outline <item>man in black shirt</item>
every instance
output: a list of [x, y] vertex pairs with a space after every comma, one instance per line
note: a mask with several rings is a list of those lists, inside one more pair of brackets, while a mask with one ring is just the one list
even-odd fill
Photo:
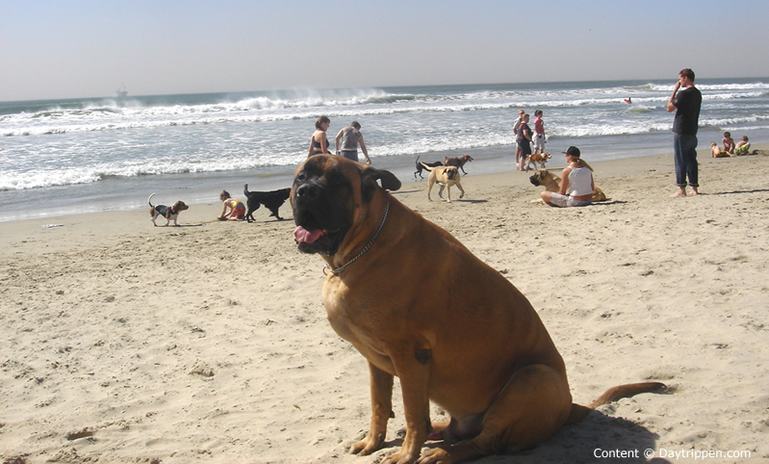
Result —
[[673, 196], [686, 196], [687, 177], [694, 196], [699, 194], [697, 152], [696, 154], [698, 121], [702, 99], [701, 93], [694, 85], [695, 74], [690, 68], [684, 68], [679, 73], [679, 79], [671, 97], [667, 104], [667, 112], [676, 111], [673, 125], [674, 139], [676, 183], [680, 190]]

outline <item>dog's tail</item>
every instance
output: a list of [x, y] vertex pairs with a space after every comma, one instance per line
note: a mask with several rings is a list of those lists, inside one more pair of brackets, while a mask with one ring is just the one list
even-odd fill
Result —
[[247, 196], [248, 196], [250, 192], [248, 190], [248, 184], [244, 184], [244, 195]]
[[427, 165], [423, 162], [419, 162], [419, 163], [423, 168], [429, 172], [431, 172], [433, 169]]
[[643, 393], [667, 393], [671, 392], [668, 386], [660, 382], [640, 382], [642, 383], [625, 384], [617, 386], [611, 387], [595, 400], [586, 406], [573, 403], [570, 415], [566, 423], [571, 424], [576, 423], [582, 420], [592, 411], [598, 407], [605, 404], [616, 401], [622, 398], [631, 397]]
[[154, 206], [151, 202], [152, 199], [155, 194], [156, 193], [151, 193], [148, 199], [148, 203], [151, 208], [154, 208]]

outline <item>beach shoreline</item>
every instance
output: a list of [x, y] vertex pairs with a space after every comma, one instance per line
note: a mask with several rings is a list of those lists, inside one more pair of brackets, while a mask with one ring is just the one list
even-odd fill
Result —
[[[166, 204], [181, 200], [190, 205], [206, 205], [217, 199], [221, 190], [227, 190], [235, 197], [243, 198], [243, 185], [248, 184], [250, 190], [268, 191], [290, 186], [294, 166], [274, 166], [269, 168], [220, 172], [155, 175], [132, 178], [109, 178], [93, 183], [50, 188], [0, 192], [0, 223], [32, 219], [48, 219], [52, 221], [57, 218], [86, 213], [141, 210], [148, 206], [146, 200], [150, 193], [156, 193], [155, 203]], [[464, 167], [471, 174], [492, 174], [515, 170], [513, 148], [511, 144], [480, 148], [449, 150], [412, 155], [373, 157], [374, 164], [377, 168], [389, 170], [405, 182], [414, 180], [415, 160], [440, 161], [446, 156], [458, 156], [469, 154], [475, 159]], [[638, 148], [617, 152], [600, 151], [596, 154], [597, 144], [605, 144], [612, 140], [582, 140], [588, 145], [581, 145], [586, 159], [593, 163], [631, 158], [672, 157], [672, 148], [668, 151], [664, 148]], [[558, 166], [562, 161], [560, 151], [567, 149], [566, 141], [557, 139], [550, 142], [547, 149], [554, 156], [548, 166]], [[705, 146], [700, 146], [699, 157], [710, 155]]]
[[[289, 185], [293, 167], [304, 159], [314, 119], [323, 114], [331, 117], [330, 138], [354, 119], [359, 121], [373, 162], [404, 179], [411, 177], [415, 159], [440, 160], [447, 155], [468, 153], [476, 159], [471, 168], [477, 173], [504, 171], [513, 155], [512, 125], [519, 107], [531, 112], [544, 109], [545, 130], [549, 139], [545, 149], [554, 154], [576, 144], [590, 161], [672, 152], [672, 117], [664, 108], [673, 83], [663, 80], [632, 80], [540, 83], [285, 90], [193, 95], [133, 96], [119, 102], [112, 99], [51, 100], [0, 105], [0, 222], [27, 218], [143, 208], [150, 193], [156, 193], [158, 201], [165, 203], [182, 200], [193, 205], [215, 200], [222, 188], [239, 195], [246, 182], [254, 190], [272, 190]], [[701, 149], [721, 140], [723, 131], [731, 130], [736, 139], [748, 134], [754, 144], [769, 144], [769, 127], [765, 110], [769, 97], [768, 78], [701, 79], [704, 100], [698, 135]], [[635, 103], [628, 105], [621, 100], [632, 94]]]
[[[254, 224], [217, 221], [219, 202], [197, 205], [179, 216], [181, 227], [153, 227], [146, 211], [106, 212], [0, 223], [0, 386], [0, 458], [22, 457], [29, 464], [48, 462], [277, 463], [367, 463], [393, 450], [393, 441], [371, 457], [356, 457], [345, 451], [369, 423], [368, 373], [364, 359], [329, 327], [320, 298], [323, 262], [318, 256], [299, 254], [293, 241], [293, 220], [274, 221], [260, 208]], [[640, 395], [605, 405], [579, 424], [567, 427], [539, 447], [514, 456], [521, 463], [593, 462], [595, 449], [749, 450], [752, 462], [769, 461], [766, 384], [769, 380], [767, 255], [769, 239], [769, 155], [716, 159], [700, 154], [701, 196], [675, 199], [671, 155], [594, 162], [596, 181], [612, 201], [584, 208], [557, 209], [536, 203], [540, 189], [529, 184], [527, 174], [508, 170], [483, 176], [474, 170], [462, 178], [467, 198], [451, 203], [427, 201], [424, 182], [406, 182], [393, 197], [455, 235], [469, 250], [509, 279], [533, 304], [565, 360], [574, 400], [586, 404], [612, 385], [647, 380], [663, 381], [673, 388], [670, 395]], [[395, 440], [404, 423], [398, 382], [387, 440]], [[478, 463], [508, 462], [505, 456], [480, 459]], [[433, 404], [432, 419], [445, 418], [445, 413]], [[280, 211], [290, 218], [288, 203]]]

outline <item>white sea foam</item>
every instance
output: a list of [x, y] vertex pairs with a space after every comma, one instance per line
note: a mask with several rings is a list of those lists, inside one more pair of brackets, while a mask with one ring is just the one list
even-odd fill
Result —
[[[306, 99], [290, 103], [258, 97], [225, 104], [154, 106], [145, 107], [111, 108], [102, 107], [64, 110], [56, 108], [30, 114], [22, 113], [6, 116], [0, 125], [0, 136], [52, 135], [73, 132], [83, 132], [197, 125], [224, 124], [232, 122], [253, 123], [308, 119], [315, 119], [321, 110], [318, 106], [311, 106], [311, 101]], [[465, 102], [464, 98], [449, 102], [441, 98], [425, 102], [407, 100], [402, 103], [385, 105], [353, 104], [350, 100], [326, 102], [322, 111], [332, 117], [358, 117], [412, 113], [471, 112], [525, 108], [553, 109], [598, 106], [625, 108], [618, 98], [604, 97], [600, 98], [580, 98], [568, 100], [556, 100], [536, 99], [495, 102]], [[662, 108], [666, 97], [637, 97], [629, 110], [643, 112]], [[727, 101], [759, 97], [759, 92], [730, 92], [703, 96], [704, 101]], [[278, 111], [268, 111], [276, 107]]]
[[[577, 139], [585, 137], [628, 136], [666, 132], [672, 127], [672, 116], [664, 110], [672, 86], [655, 83], [632, 85], [594, 83], [587, 86], [550, 85], [428, 88], [313, 90], [309, 89], [229, 95], [146, 97], [53, 102], [49, 107], [0, 104], [0, 135], [7, 136], [0, 154], [0, 191], [90, 183], [127, 177], [252, 169], [294, 164], [303, 158], [313, 121], [320, 113], [330, 116], [337, 131], [340, 121], [361, 120], [371, 154], [377, 157], [506, 145], [513, 146], [510, 125], [517, 108], [545, 110], [547, 132], [553, 138]], [[700, 84], [704, 101], [700, 122], [701, 127], [746, 131], [767, 129], [769, 118], [769, 83], [746, 83]], [[633, 105], [624, 105], [623, 99], [632, 95]]]
[[[755, 82], [753, 83], [734, 83], [712, 84], [704, 84], [696, 83], [696, 87], [702, 91], [746, 90], [769, 90], [769, 83], [759, 82]], [[650, 83], [645, 85], [644, 87], [650, 90], [671, 93], [675, 84], [673, 81], [671, 84], [667, 85], [654, 84]]]

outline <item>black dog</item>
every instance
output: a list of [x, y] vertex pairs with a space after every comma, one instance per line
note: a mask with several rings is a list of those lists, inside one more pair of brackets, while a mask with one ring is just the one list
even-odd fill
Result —
[[442, 166], [443, 162], [439, 161], [433, 162], [419, 162], [419, 155], [416, 160], [416, 170], [414, 173], [414, 178], [416, 179], [418, 173], [420, 179], [423, 179], [422, 172], [425, 169], [423, 165], [428, 165], [426, 166], [433, 167]]
[[262, 204], [271, 211], [271, 216], [277, 217], [277, 220], [284, 220], [279, 215], [279, 209], [288, 198], [290, 193], [290, 188], [286, 188], [273, 191], [261, 192], [256, 191], [252, 192], [248, 191], [247, 183], [244, 187], [244, 194], [247, 198], [247, 212], [245, 217], [249, 223], [255, 221], [253, 214]]
[[460, 157], [450, 157], [446, 156], [443, 161], [443, 164], [447, 166], [455, 166], [463, 172], [463, 175], [467, 175], [463, 167], [466, 163], [474, 160], [470, 155], [466, 154]]

